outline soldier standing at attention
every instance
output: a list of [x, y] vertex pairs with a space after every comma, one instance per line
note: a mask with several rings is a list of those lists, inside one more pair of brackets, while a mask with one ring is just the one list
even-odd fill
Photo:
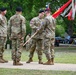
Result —
[[22, 65], [24, 64], [20, 63], [21, 57], [22, 46], [26, 32], [25, 19], [21, 14], [22, 14], [22, 8], [21, 7], [17, 7], [16, 10], [16, 14], [12, 16], [8, 22], [8, 35], [10, 39], [12, 42], [12, 55], [13, 65]]
[[0, 10], [0, 63], [5, 63], [9, 61], [3, 59], [4, 47], [6, 42], [7, 34], [7, 20], [5, 16], [7, 12], [6, 8], [2, 7]]
[[43, 25], [44, 11], [45, 10], [40, 9], [39, 11], [39, 15], [38, 16], [33, 18], [30, 22], [30, 25], [32, 29], [32, 35], [38, 30], [39, 30], [37, 34], [32, 38], [32, 45], [30, 51], [29, 60], [25, 63], [29, 63], [33, 61], [32, 59], [35, 51], [36, 49], [38, 56], [39, 62], [37, 63], [42, 64], [43, 64], [42, 59], [42, 52], [43, 48], [42, 50], [43, 46], [44, 32], [43, 34], [44, 30], [44, 29], [42, 25]]
[[43, 64], [46, 65], [53, 65], [54, 63], [54, 49], [55, 35], [55, 27], [56, 23], [55, 25], [55, 20], [51, 15], [50, 9], [48, 8], [46, 8], [45, 13], [46, 17], [45, 18], [45, 29], [44, 27], [45, 33], [44, 46], [44, 52], [48, 61], [45, 63]]

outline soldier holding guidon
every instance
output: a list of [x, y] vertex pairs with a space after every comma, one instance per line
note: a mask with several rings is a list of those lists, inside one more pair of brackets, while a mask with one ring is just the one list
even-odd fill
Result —
[[29, 63], [33, 61], [32, 59], [35, 51], [36, 49], [38, 56], [39, 62], [37, 63], [42, 64], [43, 64], [42, 59], [42, 54], [43, 46], [44, 32], [44, 28], [43, 24], [44, 26], [43, 22], [44, 14], [44, 10], [42, 9], [39, 10], [39, 15], [38, 16], [33, 18], [30, 22], [30, 25], [32, 29], [32, 35], [34, 35], [37, 31], [37, 33], [32, 39], [32, 45], [30, 51], [29, 60], [25, 63]]

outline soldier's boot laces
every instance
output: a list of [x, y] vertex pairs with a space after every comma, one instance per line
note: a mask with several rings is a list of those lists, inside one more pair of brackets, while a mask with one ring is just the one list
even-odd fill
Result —
[[43, 64], [42, 60], [39, 60], [38, 64], [39, 62], [39, 64]]
[[16, 62], [13, 62], [13, 65], [24, 65], [22, 63], [18, 62], [14, 63]]
[[43, 65], [52, 65], [51, 60], [46, 61], [48, 62], [43, 63]]
[[32, 58], [31, 58], [25, 63], [28, 63], [33, 62]]
[[51, 64], [54, 65], [54, 58], [51, 58]]

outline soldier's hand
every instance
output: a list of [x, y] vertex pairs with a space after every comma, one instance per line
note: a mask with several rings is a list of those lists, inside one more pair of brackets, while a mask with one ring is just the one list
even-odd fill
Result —
[[39, 29], [38, 27], [37, 31], [41, 30]]

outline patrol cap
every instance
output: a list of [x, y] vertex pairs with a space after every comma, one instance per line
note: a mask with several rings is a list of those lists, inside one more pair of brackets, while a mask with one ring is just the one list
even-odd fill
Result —
[[21, 12], [22, 10], [22, 8], [21, 7], [17, 7], [16, 10], [16, 11]]
[[2, 7], [1, 9], [0, 7], [0, 11], [2, 11], [2, 12], [8, 9], [4, 8], [6, 7]]
[[44, 9], [40, 9], [39, 12], [40, 13], [44, 12], [45, 10]]
[[45, 11], [50, 11], [50, 8], [46, 8]]

